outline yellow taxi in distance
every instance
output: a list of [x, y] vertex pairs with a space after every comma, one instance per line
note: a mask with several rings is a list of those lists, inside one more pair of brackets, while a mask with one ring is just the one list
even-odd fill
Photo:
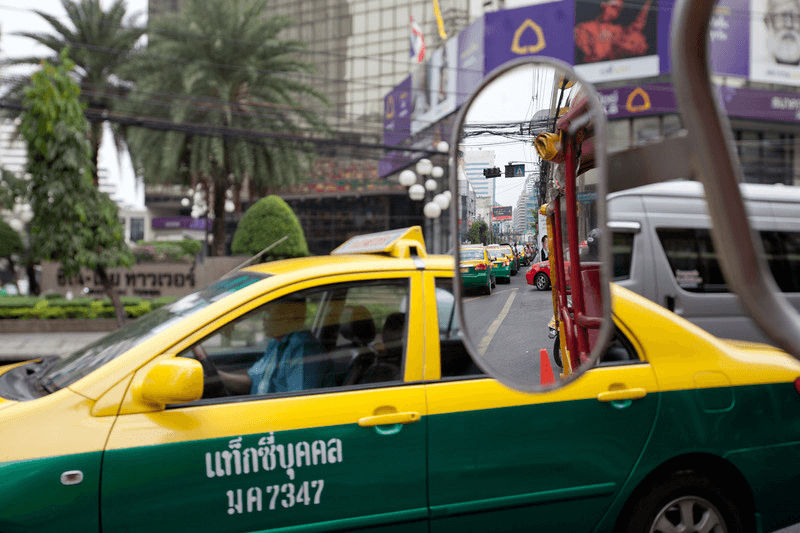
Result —
[[74, 354], [0, 367], [0, 531], [300, 531], [369, 529], [373, 531], [518, 531], [534, 524], [542, 531], [647, 531], [674, 521], [724, 524], [724, 531], [773, 530], [800, 518], [796, 491], [800, 480], [800, 362], [769, 347], [722, 342], [657, 305], [621, 288], [613, 289], [616, 338], [599, 364], [559, 390], [532, 395], [512, 391], [481, 373], [465, 351], [454, 320], [453, 257], [427, 255], [419, 227], [353, 238], [328, 256], [277, 261], [241, 270], [167, 307], [152, 312]]
[[466, 245], [461, 247], [460, 253], [459, 264], [462, 283], [465, 289], [479, 289], [488, 296], [496, 285], [492, 262], [484, 246], [480, 245]]

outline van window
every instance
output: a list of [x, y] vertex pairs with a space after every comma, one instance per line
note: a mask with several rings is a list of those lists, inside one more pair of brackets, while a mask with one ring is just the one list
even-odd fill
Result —
[[690, 292], [712, 293], [727, 292], [727, 287], [716, 257], [710, 234], [707, 229], [684, 228], [657, 228], [657, 234], [666, 255], [677, 284], [683, 289]]
[[[709, 231], [705, 229], [659, 228], [657, 233], [677, 283], [682, 289], [692, 292], [727, 292], [725, 281], [718, 263]], [[762, 231], [760, 233], [770, 271], [782, 292], [800, 292], [800, 232]], [[616, 276], [617, 247], [615, 234], [615, 274]]]
[[634, 234], [629, 232], [613, 232], [612, 237], [612, 247], [614, 268], [613, 273], [613, 277], [614, 281], [618, 281], [630, 278], [632, 258]]
[[763, 231], [761, 235], [768, 264], [775, 280], [781, 291], [786, 292], [800, 292], [800, 232]]

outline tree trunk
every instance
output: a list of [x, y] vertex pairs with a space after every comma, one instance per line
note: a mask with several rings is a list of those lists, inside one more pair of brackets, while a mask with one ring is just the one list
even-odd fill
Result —
[[212, 230], [213, 234], [213, 238], [212, 255], [217, 256], [221, 256], [225, 255], [226, 225], [226, 213], [224, 208], [226, 199], [225, 194], [225, 188], [215, 181], [213, 193], [213, 207], [214, 217]]
[[95, 187], [99, 187], [99, 168], [98, 164], [99, 158], [99, 150], [102, 138], [102, 134], [103, 122], [90, 122], [90, 131], [89, 135], [93, 153], [92, 154], [92, 159], [94, 167], [93, 172], [93, 182]]
[[26, 274], [28, 278], [29, 283], [28, 290], [29, 295], [34, 295], [38, 296], [40, 293], [40, 289], [38, 281], [36, 277], [36, 273], [35, 266], [33, 262], [28, 262], [26, 265]]
[[7, 259], [9, 263], [9, 267], [12, 274], [12, 277], [14, 285], [17, 291], [17, 294], [21, 294], [19, 287], [16, 272], [16, 267], [14, 262], [11, 256], [10, 255]]
[[126, 322], [126, 312], [119, 296], [115, 289], [107, 272], [104, 267], [96, 267], [95, 272], [98, 276], [106, 294], [111, 300], [113, 305], [118, 326], [121, 327]]

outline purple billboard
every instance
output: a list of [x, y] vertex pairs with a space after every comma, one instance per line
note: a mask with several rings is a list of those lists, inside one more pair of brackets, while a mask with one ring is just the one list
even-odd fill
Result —
[[492, 12], [485, 15], [484, 61], [484, 69], [486, 73], [503, 64], [517, 58], [538, 55], [553, 57], [569, 63], [573, 63], [573, 29], [575, 18], [574, 0], [562, 0], [514, 9]]
[[389, 145], [395, 145], [409, 137], [410, 133], [411, 113], [410, 114], [411, 91], [411, 77], [409, 76], [389, 93], [384, 97], [384, 122], [383, 143]]

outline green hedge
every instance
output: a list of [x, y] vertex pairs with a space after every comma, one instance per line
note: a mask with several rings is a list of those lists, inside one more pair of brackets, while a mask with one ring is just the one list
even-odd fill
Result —
[[191, 262], [200, 251], [203, 245], [200, 241], [189, 239], [185, 239], [180, 241], [138, 241], [136, 246], [132, 248], [133, 253], [137, 263], [160, 262]]
[[[72, 318], [115, 318], [115, 313], [110, 299], [94, 299], [85, 297], [75, 298], [71, 300], [58, 296], [48, 295], [44, 297], [12, 296], [0, 296], [0, 319], [49, 319]], [[136, 318], [152, 310], [175, 301], [176, 297], [159, 297], [152, 300], [138, 297], [122, 297], [121, 300], [128, 318]]]

